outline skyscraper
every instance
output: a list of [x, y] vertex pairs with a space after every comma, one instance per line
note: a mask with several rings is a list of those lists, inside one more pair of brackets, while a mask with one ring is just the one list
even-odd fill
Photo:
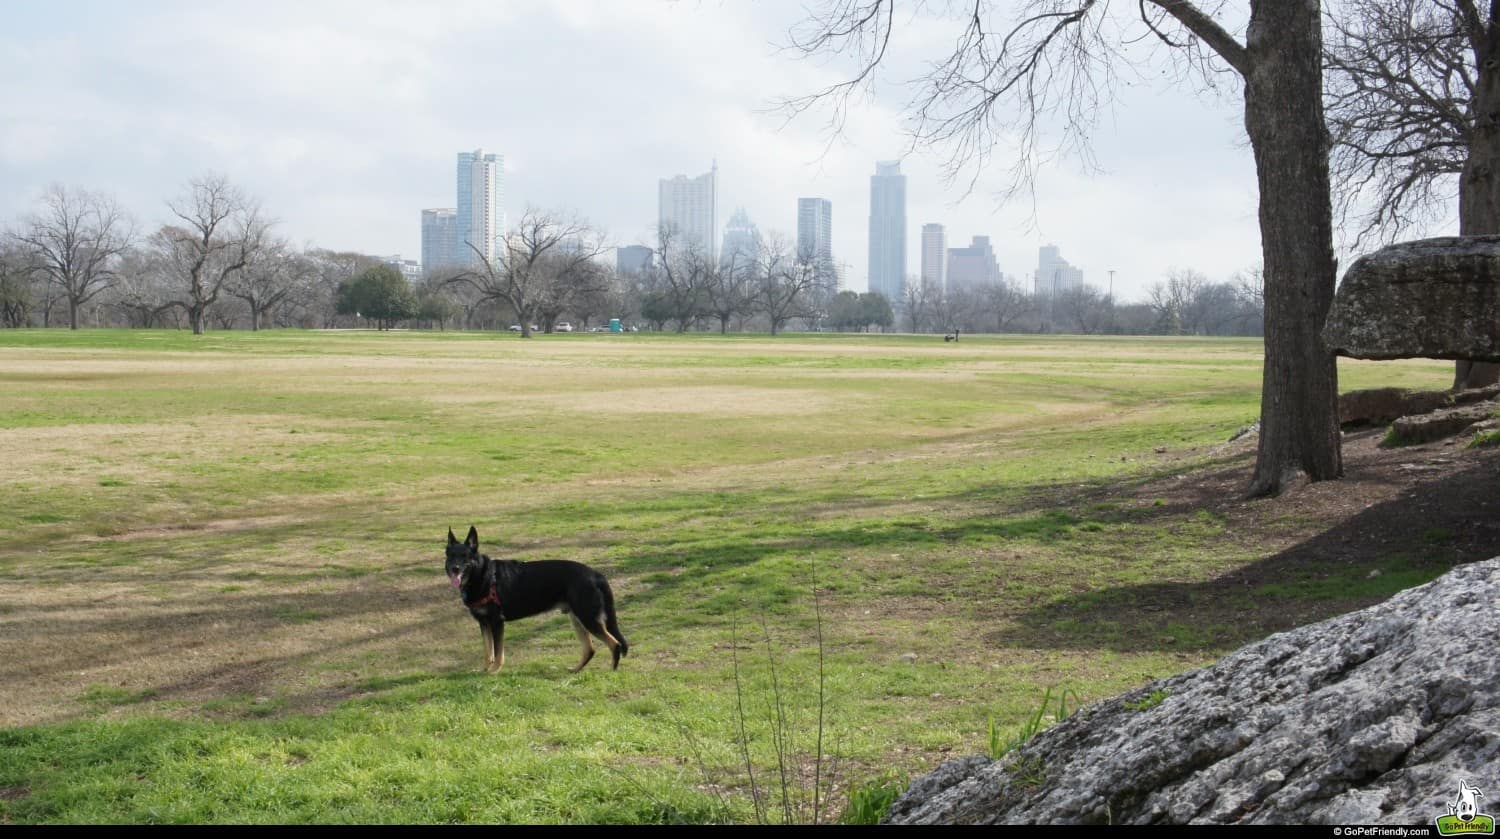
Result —
[[945, 229], [942, 224], [930, 223], [923, 225], [921, 243], [921, 277], [924, 283], [930, 284], [939, 289], [946, 289], [947, 275], [947, 254]]
[[947, 250], [947, 290], [951, 291], [963, 288], [976, 288], [986, 286], [999, 285], [1002, 277], [988, 236], [974, 236], [970, 246], [965, 248], [955, 248]]
[[817, 267], [819, 285], [825, 288], [836, 288], [839, 284], [832, 253], [831, 240], [831, 201], [820, 198], [798, 198], [797, 251], [799, 258], [811, 260]]
[[876, 172], [871, 178], [871, 206], [869, 220], [869, 252], [868, 285], [870, 291], [881, 293], [893, 302], [899, 300], [906, 270], [906, 178], [900, 172], [900, 161], [883, 161], [876, 164]]
[[720, 266], [727, 266], [731, 264], [740, 269], [746, 268], [757, 259], [761, 242], [761, 238], [757, 227], [750, 219], [744, 208], [739, 208], [729, 219], [723, 238], [723, 245], [719, 255]]
[[1069, 263], [1061, 257], [1059, 247], [1050, 244], [1039, 248], [1039, 260], [1037, 273], [1034, 280], [1034, 294], [1040, 298], [1050, 298], [1055, 294], [1081, 288], [1084, 284], [1082, 271]]
[[455, 246], [457, 250], [455, 257], [461, 264], [471, 265], [479, 262], [475, 248], [491, 262], [495, 260], [499, 239], [504, 235], [506, 224], [503, 196], [504, 167], [502, 154], [485, 154], [482, 148], [471, 152], [462, 152], [457, 155], [457, 194]]
[[699, 249], [712, 260], [717, 261], [717, 234], [718, 228], [716, 194], [717, 166], [715, 162], [709, 173], [693, 178], [681, 175], [659, 180], [659, 226], [675, 230], [683, 249]]
[[616, 260], [617, 272], [621, 275], [632, 275], [637, 274], [651, 267], [653, 263], [653, 250], [647, 246], [637, 245], [617, 247], [616, 254]]
[[438, 208], [421, 210], [421, 262], [424, 270], [431, 271], [453, 266], [456, 262], [456, 210], [449, 208]]

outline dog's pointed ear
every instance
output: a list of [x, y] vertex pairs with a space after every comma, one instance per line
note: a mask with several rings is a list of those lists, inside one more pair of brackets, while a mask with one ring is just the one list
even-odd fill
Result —
[[450, 545], [457, 544], [458, 542], [450, 527], [448, 531], [448, 544]]
[[477, 552], [479, 543], [476, 527], [471, 525], [471, 527], [466, 538], [465, 544], [469, 549]]

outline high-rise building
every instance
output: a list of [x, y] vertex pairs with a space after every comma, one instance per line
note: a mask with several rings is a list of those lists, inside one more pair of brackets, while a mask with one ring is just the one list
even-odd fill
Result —
[[457, 241], [456, 209], [448, 208], [438, 208], [421, 210], [421, 263], [425, 270], [432, 271], [464, 263], [457, 259], [456, 251]]
[[739, 208], [730, 218], [726, 227], [719, 256], [719, 265], [724, 266], [733, 265], [738, 268], [745, 268], [754, 263], [758, 256], [761, 240], [758, 228], [753, 224], [744, 208]]
[[930, 223], [923, 225], [921, 243], [921, 277], [924, 283], [932, 285], [940, 289], [946, 289], [947, 277], [946, 263], [948, 252], [946, 246], [945, 228], [942, 224]]
[[831, 201], [820, 198], [798, 198], [797, 252], [800, 259], [810, 260], [817, 266], [818, 282], [823, 288], [836, 289], [840, 284], [833, 258], [831, 242]]
[[881, 293], [894, 303], [899, 300], [906, 270], [906, 178], [900, 172], [900, 161], [883, 161], [876, 164], [876, 172], [871, 178], [871, 200], [869, 222], [869, 248], [868, 287], [870, 291]]
[[653, 263], [653, 249], [649, 247], [640, 245], [632, 245], [616, 248], [616, 265], [617, 271], [621, 276], [638, 274], [650, 268]]
[[483, 148], [470, 152], [462, 152], [457, 155], [456, 257], [462, 265], [478, 264], [475, 249], [493, 263], [506, 228], [503, 194], [504, 171], [503, 155], [484, 153]]
[[422, 280], [423, 266], [415, 260], [404, 259], [398, 254], [384, 258], [384, 262], [400, 271], [403, 277], [410, 283], [414, 284]]
[[717, 168], [716, 161], [709, 173], [693, 178], [681, 175], [659, 180], [659, 225], [665, 229], [670, 228], [678, 236], [683, 249], [698, 249], [712, 260], [717, 261], [717, 237], [718, 225], [716, 193]]
[[1084, 284], [1082, 271], [1063, 259], [1057, 246], [1050, 244], [1039, 248], [1039, 256], [1038, 269], [1034, 279], [1034, 294], [1039, 298], [1050, 298], [1057, 294], [1081, 288]]
[[952, 291], [964, 288], [976, 288], [1000, 284], [1002, 276], [988, 236], [973, 236], [969, 247], [947, 249], [947, 281], [946, 290]]

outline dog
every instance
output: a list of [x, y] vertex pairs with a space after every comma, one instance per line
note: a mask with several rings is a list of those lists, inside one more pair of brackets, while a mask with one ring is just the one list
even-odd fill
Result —
[[628, 653], [629, 645], [618, 625], [612, 590], [604, 575], [584, 564], [568, 560], [542, 560], [534, 561], [494, 560], [480, 552], [477, 531], [472, 525], [464, 542], [459, 542], [449, 528], [445, 562], [446, 575], [473, 617], [480, 625], [486, 652], [486, 672], [497, 673], [504, 664], [504, 622], [525, 618], [556, 608], [569, 616], [582, 648], [582, 658], [572, 672], [580, 672], [596, 654], [591, 636], [607, 644], [612, 656], [612, 669], [618, 669], [620, 659]]

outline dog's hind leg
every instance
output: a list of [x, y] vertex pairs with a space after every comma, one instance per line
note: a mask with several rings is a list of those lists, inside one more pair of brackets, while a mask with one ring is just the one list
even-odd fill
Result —
[[590, 633], [581, 620], [574, 614], [569, 611], [569, 616], [582, 648], [580, 663], [571, 671], [576, 673], [581, 671], [591, 660], [596, 653], [590, 637]]
[[605, 612], [600, 612], [594, 620], [592, 626], [587, 627], [590, 632], [606, 644], [612, 653], [612, 669], [618, 669], [619, 660], [625, 648], [624, 644], [612, 634], [607, 627], [608, 620]]

